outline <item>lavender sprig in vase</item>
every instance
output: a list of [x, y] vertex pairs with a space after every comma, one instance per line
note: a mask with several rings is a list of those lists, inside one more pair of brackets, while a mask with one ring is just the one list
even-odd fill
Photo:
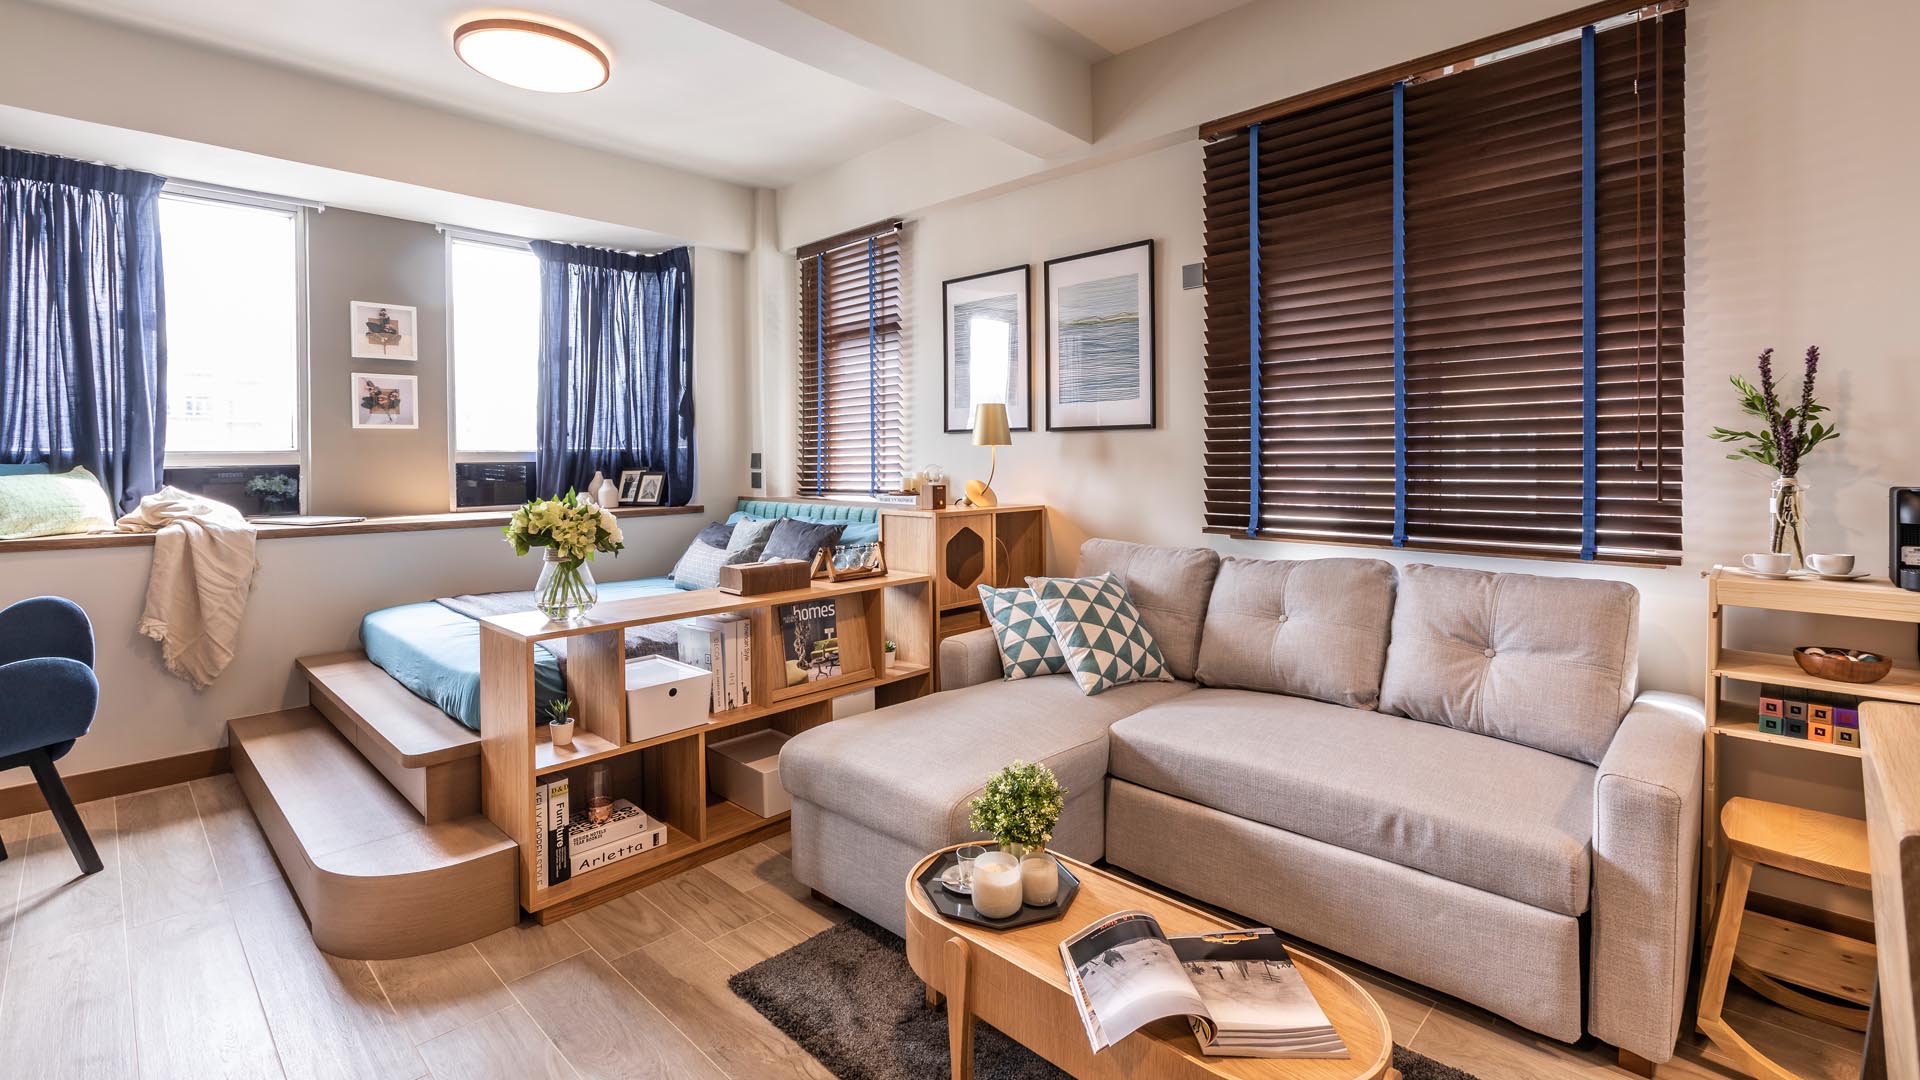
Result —
[[1807, 347], [1799, 405], [1782, 408], [1772, 368], [1773, 349], [1767, 349], [1758, 356], [1758, 386], [1735, 374], [1729, 378], [1739, 395], [1742, 411], [1762, 422], [1760, 431], [1713, 428], [1710, 438], [1739, 446], [1728, 460], [1753, 460], [1776, 471], [1769, 498], [1770, 551], [1791, 554], [1794, 566], [1805, 566], [1805, 498], [1809, 486], [1798, 475], [1804, 456], [1820, 443], [1839, 437], [1837, 428], [1819, 419], [1829, 409], [1813, 398], [1820, 355], [1818, 346]]

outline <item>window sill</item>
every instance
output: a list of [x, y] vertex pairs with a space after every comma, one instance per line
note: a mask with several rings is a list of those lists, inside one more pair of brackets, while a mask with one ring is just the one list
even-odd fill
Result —
[[[346, 536], [475, 528], [498, 528], [507, 524], [510, 511], [474, 511], [436, 514], [368, 518], [359, 522], [312, 526], [257, 524], [259, 540], [332, 536]], [[0, 541], [0, 555], [38, 551], [147, 546], [154, 542], [155, 533], [87, 533]], [[706, 512], [701, 504], [678, 507], [624, 507], [613, 509], [619, 519], [677, 516], [702, 515]]]

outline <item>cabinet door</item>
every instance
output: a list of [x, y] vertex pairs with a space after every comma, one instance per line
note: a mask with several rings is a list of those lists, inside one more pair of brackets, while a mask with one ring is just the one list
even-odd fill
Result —
[[978, 601], [976, 586], [993, 581], [992, 515], [983, 514], [942, 514], [937, 517], [938, 571], [936, 584], [939, 606], [944, 609]]

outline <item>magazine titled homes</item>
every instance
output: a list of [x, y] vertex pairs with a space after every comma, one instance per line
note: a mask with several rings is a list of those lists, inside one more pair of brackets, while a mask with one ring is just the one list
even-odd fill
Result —
[[1156, 1019], [1186, 1016], [1204, 1053], [1216, 1056], [1283, 1058], [1344, 1058], [1349, 1052], [1278, 938], [1266, 928], [1168, 938], [1152, 915], [1131, 910], [1102, 919], [1062, 943], [1061, 951], [1069, 982], [1093, 1050], [1098, 1052]]

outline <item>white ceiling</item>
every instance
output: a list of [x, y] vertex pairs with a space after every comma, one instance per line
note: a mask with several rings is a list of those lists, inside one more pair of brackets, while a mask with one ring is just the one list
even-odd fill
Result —
[[1113, 54], [1121, 53], [1247, 4], [1252, 0], [1026, 0], [1030, 5]]
[[[574, 25], [608, 51], [613, 75], [604, 88], [582, 95], [542, 95], [494, 83], [467, 68], [451, 51], [451, 30], [470, 17], [508, 13], [453, 0], [44, 0], [52, 6], [103, 16], [349, 82], [389, 91], [568, 141], [750, 185], [776, 187], [935, 122], [917, 110], [644, 0], [537, 0], [541, 15]], [[381, 137], [407, 138], [402, 130]]]

